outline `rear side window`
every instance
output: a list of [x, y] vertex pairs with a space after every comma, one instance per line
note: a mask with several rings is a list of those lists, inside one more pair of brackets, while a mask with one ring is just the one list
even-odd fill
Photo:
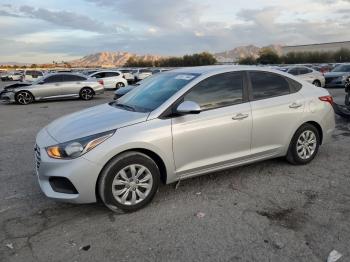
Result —
[[105, 72], [105, 76], [103, 77], [112, 77], [119, 76], [119, 73], [117, 72]]
[[86, 78], [76, 75], [70, 75], [66, 74], [68, 75], [62, 75], [62, 79], [64, 80], [61, 80], [65, 82], [72, 81], [81, 81], [86, 80]]
[[289, 70], [288, 73], [292, 74], [293, 75], [298, 75], [299, 73], [298, 68], [293, 68]]
[[99, 78], [104, 78], [105, 77], [105, 73], [103, 72], [99, 72], [101, 73], [97, 73], [93, 75], [92, 76], [92, 77]]
[[50, 83], [61, 82], [62, 80], [62, 79], [61, 75], [53, 75], [48, 77], [43, 81], [46, 83]]
[[254, 100], [258, 100], [263, 99], [279, 96], [290, 94], [290, 88], [289, 83], [285, 77], [276, 74], [265, 72], [249, 72], [252, 88], [252, 95]]
[[191, 89], [189, 93], [185, 95], [184, 100], [187, 101], [193, 101], [199, 104], [202, 110], [206, 110], [211, 109], [242, 103], [243, 99], [243, 78], [242, 73], [236, 72], [231, 73], [226, 73], [212, 76], [204, 80]]
[[312, 72], [312, 70], [307, 68], [299, 68], [299, 74], [303, 75], [301, 74], [307, 74]]

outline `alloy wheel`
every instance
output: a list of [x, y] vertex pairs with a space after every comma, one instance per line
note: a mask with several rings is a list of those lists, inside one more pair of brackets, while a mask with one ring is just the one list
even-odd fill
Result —
[[89, 88], [85, 88], [83, 89], [82, 89], [81, 93], [81, 97], [85, 100], [90, 100], [93, 96], [93, 91]]
[[314, 132], [310, 130], [305, 130], [307, 131], [302, 132], [299, 137], [297, 141], [297, 153], [300, 158], [304, 160], [306, 160], [312, 157], [315, 152], [317, 145], [317, 138]]
[[120, 204], [132, 206], [141, 202], [148, 196], [152, 189], [153, 183], [153, 179], [151, 174], [149, 170], [145, 166], [138, 164], [133, 164], [127, 166], [120, 170], [114, 178], [112, 184], [112, 193], [114, 197]]
[[18, 102], [19, 103], [23, 105], [26, 105], [32, 102], [33, 99], [31, 94], [27, 92], [21, 92], [19, 93], [18, 93], [16, 97]]

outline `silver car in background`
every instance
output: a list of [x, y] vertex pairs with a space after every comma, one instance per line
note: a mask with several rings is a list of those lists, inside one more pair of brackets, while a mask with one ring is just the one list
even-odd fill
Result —
[[64, 73], [55, 73], [53, 74], [49, 74], [42, 77], [31, 83], [27, 82], [13, 84], [8, 86], [0, 93], [0, 97], [2, 101], [11, 102], [16, 102], [23, 105], [29, 104], [35, 101], [52, 99], [75, 98], [80, 98], [84, 100], [91, 100], [96, 95], [104, 92], [104, 88], [103, 83], [99, 81], [80, 74]]
[[295, 76], [316, 86], [321, 87], [325, 87], [325, 79], [324, 75], [320, 72], [308, 67], [304, 66], [288, 66], [286, 67], [282, 67], [282, 71], [286, 72]]
[[320, 145], [327, 142], [335, 127], [334, 112], [332, 106], [332, 99], [327, 90], [316, 87], [289, 74], [265, 68], [237, 66], [209, 66], [179, 69], [155, 75], [116, 101], [94, 107], [62, 117], [42, 129], [37, 135], [35, 148], [36, 170], [41, 189], [49, 198], [77, 203], [90, 203], [102, 199], [106, 206], [113, 210], [134, 211], [145, 206], [152, 200], [161, 182], [166, 184], [212, 172], [276, 157], [285, 157], [291, 164], [302, 165], [311, 162], [317, 154]]

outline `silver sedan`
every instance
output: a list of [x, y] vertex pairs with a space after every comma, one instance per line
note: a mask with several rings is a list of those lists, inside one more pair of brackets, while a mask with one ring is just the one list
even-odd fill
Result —
[[96, 94], [100, 94], [104, 92], [103, 82], [92, 79], [80, 74], [61, 73], [52, 74], [46, 75], [31, 83], [25, 82], [21, 82], [5, 87], [3, 91], [0, 94], [1, 100], [8, 102], [16, 102], [20, 104], [25, 105], [32, 103], [34, 101], [54, 99], [72, 98], [76, 97], [85, 100], [91, 100]]
[[37, 176], [42, 190], [49, 198], [77, 203], [93, 203], [99, 198], [112, 210], [121, 209], [127, 211], [134, 211], [148, 204], [155, 195], [161, 182], [166, 184], [216, 171], [276, 157], [285, 157], [290, 164], [301, 165], [310, 163], [315, 157], [321, 145], [328, 141], [335, 126], [332, 98], [327, 91], [286, 73], [257, 67], [229, 66], [211, 66], [179, 69], [155, 75], [113, 103], [104, 104], [62, 117], [42, 129], [37, 136], [35, 151]]

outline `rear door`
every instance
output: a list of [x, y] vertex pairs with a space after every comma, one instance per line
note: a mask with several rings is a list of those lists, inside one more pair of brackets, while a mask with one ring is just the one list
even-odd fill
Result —
[[58, 75], [52, 75], [45, 78], [43, 80], [40, 84], [35, 85], [35, 86], [32, 91], [35, 97], [38, 98], [49, 98], [59, 96], [62, 94], [61, 86], [62, 78], [60, 74], [56, 74]]
[[288, 147], [292, 133], [294, 133], [301, 118], [304, 110], [304, 101], [302, 95], [298, 91], [302, 88], [300, 84], [293, 80], [275, 73], [259, 71], [248, 71], [250, 82], [249, 87], [253, 122], [252, 137], [252, 155], [257, 157], [267, 155], [275, 155], [279, 154], [285, 150], [286, 146]]
[[80, 90], [83, 86], [83, 82], [87, 79], [85, 77], [76, 75], [68, 74], [62, 74], [61, 91], [62, 96], [75, 96], [79, 94]]
[[203, 171], [228, 166], [237, 161], [243, 160], [248, 157], [250, 153], [251, 133], [252, 121], [250, 104], [247, 100], [244, 77], [243, 72], [230, 72], [209, 77], [196, 85], [185, 95], [181, 101], [193, 101], [199, 104], [202, 110], [199, 114], [179, 116], [172, 119], [173, 149], [176, 172], [181, 176], [190, 176]]

